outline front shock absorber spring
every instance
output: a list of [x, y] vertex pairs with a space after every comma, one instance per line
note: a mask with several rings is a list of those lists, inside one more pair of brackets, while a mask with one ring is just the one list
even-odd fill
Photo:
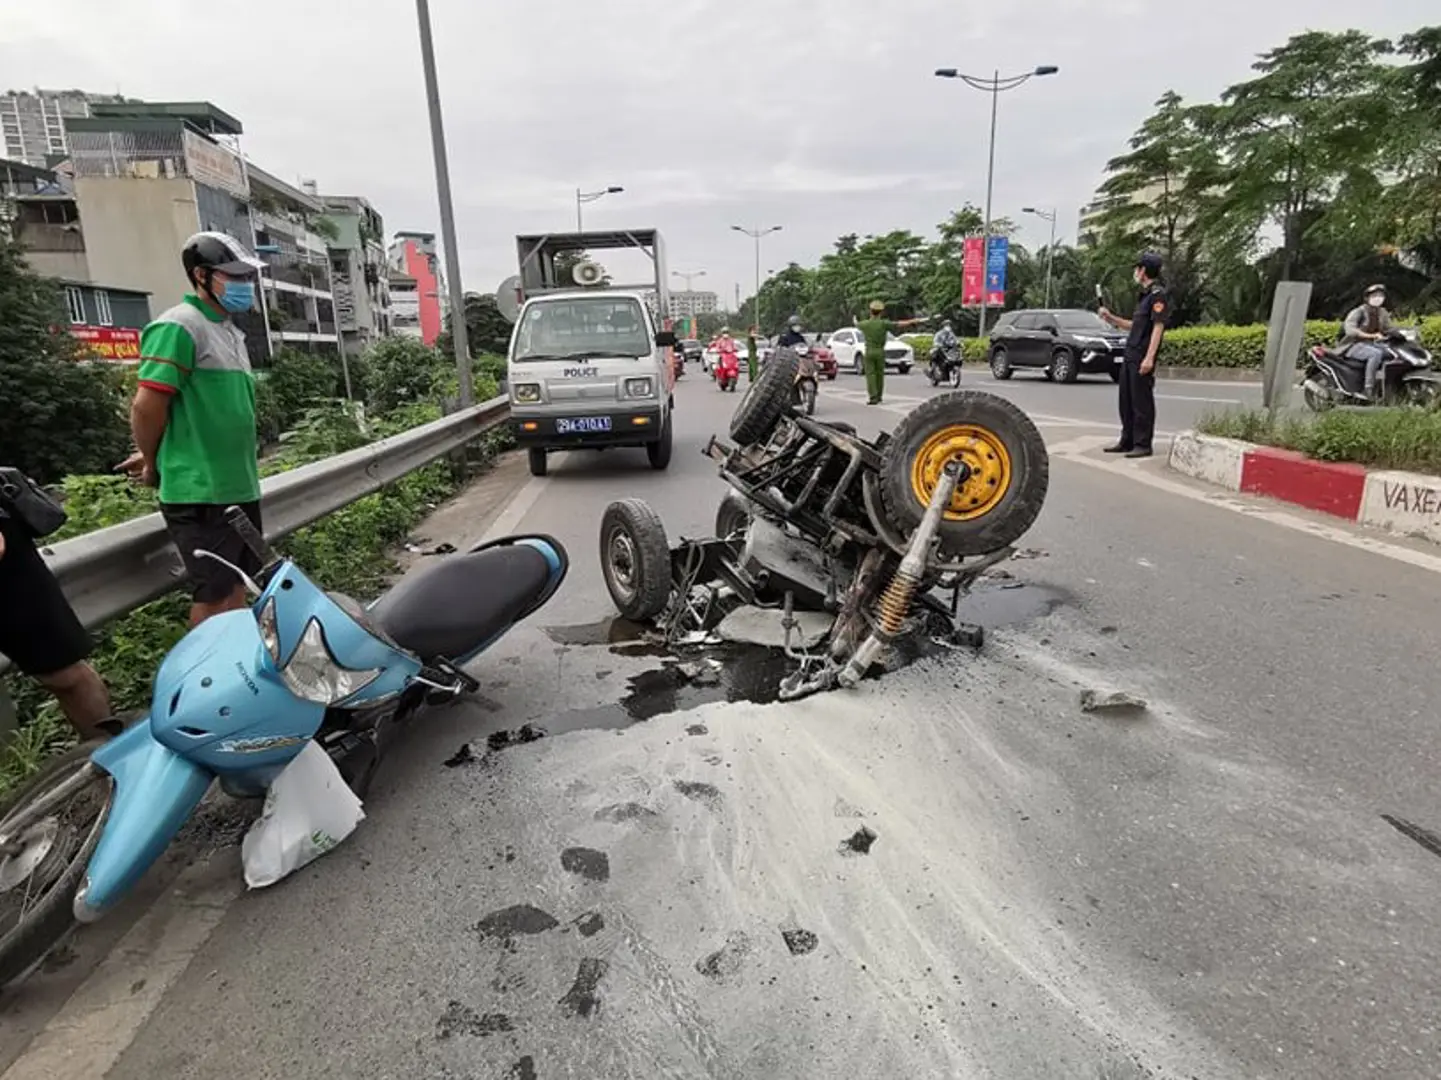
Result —
[[917, 579], [907, 572], [905, 568], [899, 568], [879, 600], [877, 614], [879, 625], [886, 636], [893, 637], [900, 632], [909, 613], [914, 594], [919, 583]]

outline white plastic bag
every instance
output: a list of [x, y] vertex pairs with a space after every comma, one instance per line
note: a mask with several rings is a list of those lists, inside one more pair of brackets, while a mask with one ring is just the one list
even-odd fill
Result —
[[361, 801], [349, 789], [332, 759], [312, 740], [275, 779], [267, 794], [262, 815], [251, 825], [241, 845], [245, 880], [251, 889], [269, 886], [322, 855], [343, 841], [364, 817]]

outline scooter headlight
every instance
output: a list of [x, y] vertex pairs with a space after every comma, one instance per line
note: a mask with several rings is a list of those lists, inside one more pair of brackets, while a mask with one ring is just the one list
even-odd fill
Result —
[[272, 596], [267, 600], [258, 617], [258, 624], [261, 640], [272, 660], [278, 668], [280, 663], [279, 648], [279, 639], [277, 623], [275, 598]]
[[315, 618], [310, 618], [299, 642], [287, 663], [281, 669], [282, 679], [291, 692], [302, 699], [324, 705], [329, 705], [352, 696], [379, 677], [383, 669], [356, 670], [341, 667], [328, 648], [321, 623]]

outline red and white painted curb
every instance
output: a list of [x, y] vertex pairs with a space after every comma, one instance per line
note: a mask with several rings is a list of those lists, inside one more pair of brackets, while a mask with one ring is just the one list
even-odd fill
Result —
[[1173, 438], [1168, 459], [1170, 469], [1233, 491], [1262, 495], [1371, 526], [1441, 544], [1441, 477], [1390, 470], [1369, 470], [1359, 465], [1317, 461], [1295, 452], [1186, 431]]

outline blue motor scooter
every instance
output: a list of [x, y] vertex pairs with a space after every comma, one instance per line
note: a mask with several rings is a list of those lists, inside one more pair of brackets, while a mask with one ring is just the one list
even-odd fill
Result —
[[390, 736], [423, 705], [479, 688], [461, 668], [554, 596], [569, 568], [562, 544], [544, 535], [508, 537], [444, 558], [407, 577], [368, 608], [317, 586], [290, 560], [278, 560], [243, 512], [233, 508], [226, 517], [260, 559], [262, 569], [254, 581], [233, 566], [256, 598], [251, 608], [214, 616], [189, 632], [165, 658], [156, 676], [150, 714], [108, 741], [83, 745], [51, 761], [0, 814], [0, 988], [25, 976], [78, 923], [94, 922], [124, 897], [166, 848], [215, 780], [232, 796], [258, 796], [311, 739], [326, 749], [356, 792], [363, 795]]

